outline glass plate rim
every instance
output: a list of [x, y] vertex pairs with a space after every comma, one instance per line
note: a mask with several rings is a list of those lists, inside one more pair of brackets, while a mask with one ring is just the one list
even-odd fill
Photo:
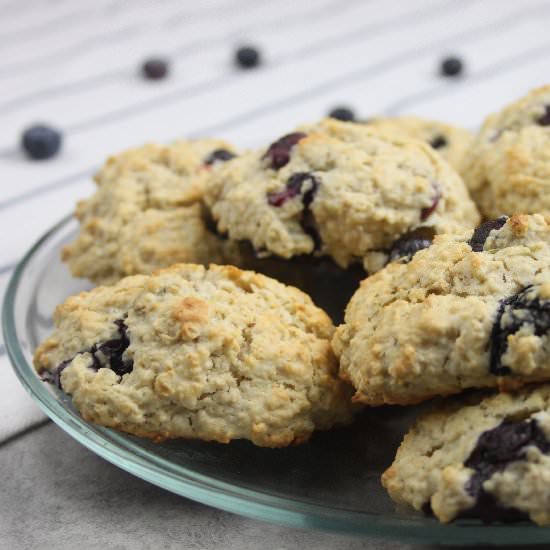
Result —
[[[183, 466], [177, 466], [158, 456], [144, 458], [136, 449], [129, 449], [130, 442], [123, 435], [112, 430], [91, 425], [78, 416], [72, 417], [62, 404], [48, 391], [25, 357], [19, 343], [15, 321], [15, 303], [18, 289], [26, 267], [36, 254], [48, 240], [73, 220], [73, 215], [64, 217], [38, 239], [16, 266], [7, 287], [2, 308], [2, 325], [5, 348], [15, 374], [25, 389], [48, 417], [78, 442], [116, 466], [146, 481], [177, 494], [213, 507], [252, 518], [295, 527], [312, 528], [349, 535], [380, 537], [418, 543], [475, 544], [514, 544], [550, 542], [550, 529], [523, 525], [509, 525], [487, 526], [469, 522], [446, 525], [435, 523], [431, 526], [421, 525], [413, 518], [390, 518], [380, 515], [333, 508], [294, 499], [285, 498], [231, 484], [196, 472]], [[526, 528], [530, 539], [526, 540]]]

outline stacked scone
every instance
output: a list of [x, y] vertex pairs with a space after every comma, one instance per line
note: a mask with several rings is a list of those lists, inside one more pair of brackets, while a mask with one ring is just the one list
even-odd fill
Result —
[[[358, 406], [409, 405], [454, 394], [412, 427], [382, 481], [392, 497], [448, 521], [461, 517], [509, 520], [526, 519], [549, 524], [550, 440], [550, 386], [530, 384], [550, 381], [550, 227], [544, 193], [550, 181], [544, 149], [550, 140], [550, 89], [543, 88], [487, 120], [478, 136], [438, 122], [409, 117], [351, 123], [329, 120], [298, 127], [260, 150], [241, 152], [216, 139], [140, 148], [112, 158], [98, 174], [96, 195], [78, 205], [81, 233], [62, 253], [74, 274], [105, 285], [68, 299], [55, 313], [56, 330], [36, 351], [34, 364], [43, 377], [71, 395], [84, 419], [155, 440], [182, 437], [227, 442], [240, 437], [271, 448], [303, 442], [316, 430], [349, 423]], [[487, 221], [475, 229], [481, 220], [474, 199]]]

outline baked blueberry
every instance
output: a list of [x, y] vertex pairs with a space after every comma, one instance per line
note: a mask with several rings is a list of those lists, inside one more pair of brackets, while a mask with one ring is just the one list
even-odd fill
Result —
[[230, 160], [236, 156], [234, 153], [226, 149], [217, 149], [208, 155], [204, 160], [204, 164], [209, 166], [219, 161], [224, 162]]
[[511, 375], [511, 368], [502, 365], [502, 358], [508, 348], [508, 338], [525, 328], [533, 332], [535, 336], [542, 336], [550, 332], [550, 300], [543, 300], [538, 297], [537, 287], [531, 285], [526, 287], [516, 294], [501, 301], [492, 330], [490, 338], [490, 373], [499, 376]]
[[483, 251], [484, 245], [487, 238], [489, 234], [492, 230], [499, 229], [506, 223], [508, 217], [502, 216], [496, 219], [488, 221], [482, 224], [477, 228], [475, 230], [469, 242], [469, 244], [474, 252], [479, 252]]
[[22, 146], [27, 156], [35, 160], [42, 160], [50, 158], [56, 155], [60, 149], [62, 142], [62, 137], [61, 132], [49, 126], [41, 125], [36, 125], [25, 130], [22, 137]]
[[425, 221], [436, 209], [442, 196], [441, 187], [436, 183], [432, 183], [432, 187], [434, 192], [431, 205], [422, 209], [420, 217], [421, 221]]
[[250, 46], [243, 46], [236, 51], [235, 56], [235, 60], [237, 65], [245, 69], [253, 68], [259, 65], [261, 61], [260, 51], [256, 47]]
[[435, 149], [439, 149], [444, 147], [448, 145], [448, 142], [445, 136], [441, 135], [437, 135], [429, 142], [430, 146]]
[[546, 126], [550, 125], [550, 105], [546, 105], [544, 114], [537, 118], [537, 123], [542, 126]]
[[144, 77], [151, 80], [159, 80], [164, 78], [168, 75], [169, 69], [168, 62], [164, 59], [160, 58], [152, 58], [145, 61], [142, 66], [141, 70]]
[[409, 262], [418, 251], [429, 247], [431, 244], [435, 235], [435, 230], [431, 227], [420, 227], [403, 235], [394, 243], [389, 252], [389, 262], [393, 261], [400, 260], [404, 263]]
[[306, 134], [301, 132], [296, 132], [285, 135], [271, 144], [263, 156], [264, 159], [268, 160], [269, 166], [277, 171], [288, 163], [290, 159], [290, 154], [293, 147], [302, 139], [306, 137]]

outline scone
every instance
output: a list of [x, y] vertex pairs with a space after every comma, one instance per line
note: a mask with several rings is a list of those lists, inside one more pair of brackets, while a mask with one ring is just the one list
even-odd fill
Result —
[[438, 152], [452, 167], [460, 173], [464, 163], [465, 156], [472, 143], [473, 137], [472, 133], [465, 129], [447, 124], [442, 122], [413, 116], [398, 116], [394, 117], [379, 117], [370, 119], [364, 122], [370, 127], [389, 136], [400, 136], [404, 138], [421, 140], [425, 142]]
[[[479, 217], [461, 179], [439, 155], [424, 143], [379, 134], [361, 125], [328, 119], [282, 137], [264, 150], [244, 154], [219, 169], [210, 179], [205, 198], [219, 232], [242, 244], [245, 261], [248, 256], [256, 269], [263, 272], [262, 263], [268, 267], [276, 262], [293, 278], [299, 264], [301, 281], [286, 281], [299, 285], [308, 277], [307, 266], [321, 258], [343, 270], [359, 265], [364, 258], [367, 272], [374, 272], [403, 251], [402, 240], [422, 228], [424, 246], [428, 245], [434, 233], [459, 231], [476, 225]], [[315, 281], [324, 277], [313, 274], [302, 288], [314, 296], [314, 300], [323, 300], [322, 294], [315, 291]], [[339, 285], [334, 281], [342, 294], [346, 285]], [[355, 285], [361, 275], [354, 278]]]
[[212, 262], [223, 263], [224, 243], [207, 229], [203, 209], [200, 203], [208, 174], [235, 155], [230, 146], [219, 140], [205, 139], [194, 141], [181, 141], [167, 146], [149, 145], [128, 151], [109, 159], [95, 178], [98, 186], [95, 194], [77, 205], [76, 216], [82, 225], [77, 239], [63, 249], [62, 256], [75, 276], [87, 278], [101, 284], [113, 282], [127, 275], [146, 273], [180, 262], [207, 263]]
[[337, 377], [337, 363], [330, 346], [333, 326], [328, 317], [303, 293], [264, 276], [230, 266], [212, 266], [208, 269], [197, 265], [179, 264], [151, 275], [140, 275], [124, 278], [113, 286], [98, 287], [70, 298], [56, 309], [54, 317], [56, 329], [36, 350], [34, 360], [37, 371], [70, 395], [84, 419], [98, 424], [156, 440], [171, 438], [197, 438], [225, 443], [238, 438], [248, 439], [259, 446], [278, 447], [306, 441], [313, 431], [347, 423], [351, 420], [351, 389]]
[[417, 403], [434, 396], [458, 393], [467, 388], [494, 387], [510, 390], [528, 382], [550, 380], [550, 220], [540, 215], [516, 215], [508, 219], [504, 217], [482, 225], [473, 234], [437, 236], [430, 247], [417, 253], [408, 264], [393, 263], [363, 282], [346, 309], [345, 323], [337, 329], [332, 345], [340, 361], [340, 374], [357, 388], [354, 400], [372, 405]]
[[550, 127], [550, 85], [534, 90], [526, 96], [497, 113], [489, 116], [484, 123], [468, 154], [462, 171], [466, 184], [484, 216], [489, 218], [516, 213], [539, 213], [550, 214]]
[[433, 513], [440, 521], [447, 522], [461, 518], [479, 518], [486, 522], [531, 520], [540, 525], [550, 525], [550, 393], [550, 385], [545, 385], [512, 393], [486, 397], [470, 395], [466, 400], [458, 399], [439, 406], [419, 419], [406, 435], [397, 453], [394, 463], [382, 476], [382, 483], [395, 501], [412, 505], [415, 509]]

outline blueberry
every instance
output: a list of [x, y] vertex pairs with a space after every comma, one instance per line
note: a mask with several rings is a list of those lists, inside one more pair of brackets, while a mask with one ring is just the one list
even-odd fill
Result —
[[58, 130], [44, 125], [36, 125], [25, 130], [22, 137], [22, 146], [26, 154], [31, 158], [37, 160], [42, 160], [50, 158], [57, 154], [60, 149], [62, 142], [62, 135]]
[[329, 117], [342, 121], [346, 122], [350, 122], [355, 121], [355, 113], [349, 108], [344, 106], [336, 107], [329, 112]]
[[486, 522], [499, 521], [521, 521], [529, 518], [526, 514], [516, 509], [501, 506], [492, 495], [484, 490], [483, 483], [492, 477], [495, 473], [503, 471], [509, 464], [525, 459], [527, 446], [533, 446], [537, 448], [544, 454], [550, 454], [550, 443], [535, 419], [517, 421], [505, 420], [495, 427], [482, 433], [478, 439], [476, 445], [464, 463], [467, 468], [473, 469], [474, 473], [466, 485], [466, 491], [477, 500], [473, 507], [461, 513], [460, 517], [477, 517]]
[[432, 187], [434, 191], [434, 194], [430, 206], [426, 207], [421, 210], [420, 217], [421, 221], [425, 221], [436, 209], [442, 196], [440, 186], [436, 183], [432, 183]]
[[431, 244], [435, 235], [434, 229], [430, 227], [420, 227], [403, 235], [397, 240], [393, 244], [389, 252], [389, 261], [401, 260], [404, 263], [408, 263], [418, 251], [429, 247]]
[[[291, 175], [286, 184], [285, 189], [279, 192], [273, 192], [268, 194], [267, 198], [270, 205], [276, 207], [280, 207], [285, 204], [288, 200], [300, 195], [303, 207], [300, 224], [304, 232], [310, 236], [314, 243], [314, 250], [319, 250], [321, 246], [321, 240], [317, 229], [317, 225], [310, 207], [318, 190], [320, 183], [318, 179], [312, 174], [307, 172], [299, 172]], [[308, 189], [304, 190], [304, 184], [309, 184]]]
[[271, 144], [265, 153], [262, 158], [269, 161], [269, 166], [274, 169], [277, 170], [284, 166], [289, 162], [291, 149], [302, 139], [306, 137], [306, 134], [299, 132], [288, 134]]
[[471, 238], [468, 242], [474, 252], [479, 252], [483, 251], [484, 245], [489, 234], [492, 230], [496, 229], [500, 229], [506, 222], [508, 218], [504, 216], [499, 217], [499, 218], [485, 222], [475, 229]]
[[259, 65], [261, 61], [260, 53], [258, 49], [254, 47], [250, 46], [245, 46], [238, 49], [235, 54], [235, 61], [237, 65], [243, 68], [248, 69], [253, 68]]
[[441, 62], [440, 69], [440, 75], [447, 77], [455, 77], [460, 75], [463, 71], [463, 63], [461, 59], [455, 56], [451, 56], [446, 58]]
[[538, 118], [536, 120], [537, 123], [542, 126], [546, 126], [550, 125], [550, 106], [548, 105], [546, 106], [545, 107], [545, 113]]
[[429, 142], [430, 146], [435, 149], [439, 149], [443, 147], [447, 146], [448, 142], [444, 135], [437, 135]]
[[516, 333], [525, 325], [532, 327], [535, 335], [540, 336], [547, 334], [550, 330], [550, 300], [541, 300], [536, 297], [532, 297], [533, 286], [529, 285], [516, 294], [502, 300], [498, 308], [490, 337], [490, 362], [489, 369], [491, 373], [497, 376], [503, 376], [512, 374], [510, 368], [502, 365], [502, 357], [508, 349], [508, 337]]
[[159, 58], [152, 58], [145, 61], [142, 65], [141, 71], [144, 77], [151, 80], [159, 80], [165, 78], [168, 74], [169, 68], [168, 63], [166, 60]]
[[80, 351], [71, 358], [60, 363], [53, 372], [48, 372], [43, 374], [42, 379], [47, 382], [51, 383], [62, 389], [61, 384], [61, 374], [66, 367], [70, 364], [77, 355], [88, 353], [91, 355], [92, 362], [88, 367], [96, 371], [102, 368], [110, 368], [119, 376], [129, 373], [133, 370], [133, 359], [123, 359], [123, 355], [130, 344], [127, 327], [123, 319], [118, 319], [113, 322], [117, 327], [118, 333], [118, 337], [99, 343], [93, 344], [90, 348]]
[[209, 166], [217, 162], [225, 162], [234, 158], [236, 155], [230, 151], [225, 149], [217, 149], [205, 157], [204, 164]]

